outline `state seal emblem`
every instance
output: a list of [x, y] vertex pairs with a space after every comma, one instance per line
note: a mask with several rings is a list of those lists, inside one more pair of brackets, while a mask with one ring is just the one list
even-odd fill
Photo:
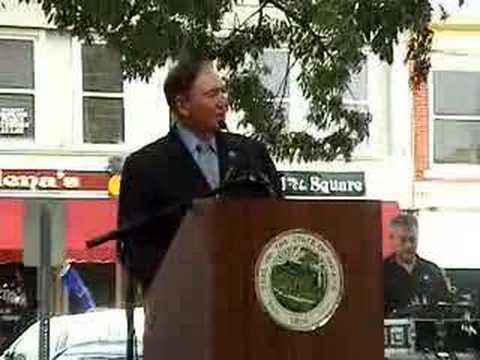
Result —
[[276, 323], [285, 328], [296, 331], [312, 331], [326, 324], [334, 314], [342, 299], [344, 288], [342, 266], [334, 249], [327, 240], [318, 234], [302, 229], [295, 229], [281, 233], [268, 242], [257, 260], [255, 279], [256, 297], [264, 309]]

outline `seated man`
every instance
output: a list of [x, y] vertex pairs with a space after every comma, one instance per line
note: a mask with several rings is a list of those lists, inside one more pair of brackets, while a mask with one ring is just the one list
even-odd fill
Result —
[[399, 215], [390, 222], [390, 239], [394, 247], [394, 253], [384, 261], [384, 303], [385, 314], [388, 314], [395, 310], [401, 310], [412, 304], [420, 304], [425, 305], [434, 304], [440, 301], [449, 301], [452, 297], [445, 278], [440, 268], [435, 264], [424, 259], [417, 255], [418, 233], [418, 223], [415, 217], [411, 215]]

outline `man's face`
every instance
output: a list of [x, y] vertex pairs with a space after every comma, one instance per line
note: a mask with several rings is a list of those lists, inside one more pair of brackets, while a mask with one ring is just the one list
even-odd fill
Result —
[[404, 226], [394, 226], [391, 228], [390, 237], [396, 254], [400, 260], [406, 263], [412, 263], [416, 256], [418, 241], [418, 231], [415, 227], [411, 228]]
[[227, 100], [225, 94], [225, 87], [221, 79], [211, 66], [205, 66], [198, 75], [193, 84], [190, 92], [183, 97], [181, 101], [177, 101], [177, 109], [184, 124], [193, 130], [200, 133], [214, 133], [219, 127], [219, 122], [224, 121], [227, 110]]

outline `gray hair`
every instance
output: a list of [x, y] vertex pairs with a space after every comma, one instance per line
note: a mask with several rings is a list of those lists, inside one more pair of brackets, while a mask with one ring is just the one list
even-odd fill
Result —
[[390, 222], [390, 227], [403, 227], [409, 229], [414, 229], [418, 230], [418, 221], [416, 217], [412, 215], [408, 214], [402, 214], [395, 216]]

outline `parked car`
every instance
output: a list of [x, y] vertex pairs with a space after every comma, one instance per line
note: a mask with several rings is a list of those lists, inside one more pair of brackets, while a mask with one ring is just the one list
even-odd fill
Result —
[[[54, 360], [74, 359], [76, 355], [84, 351], [104, 353], [108, 351], [121, 357], [125, 353], [127, 332], [125, 309], [106, 309], [104, 310], [96, 310], [82, 314], [53, 316], [50, 320], [50, 355], [49, 359]], [[14, 341], [0, 357], [0, 360], [39, 360], [39, 321], [32, 325]], [[139, 357], [143, 357], [143, 336], [144, 314], [143, 308], [136, 308], [134, 314], [134, 321], [137, 338], [137, 352]]]
[[[96, 341], [77, 344], [73, 345], [58, 353], [56, 355], [53, 360], [126, 360], [126, 347], [125, 340], [109, 341], [101, 340], [103, 341]], [[143, 360], [143, 353], [139, 352], [137, 347], [137, 355], [135, 358], [138, 360]]]

